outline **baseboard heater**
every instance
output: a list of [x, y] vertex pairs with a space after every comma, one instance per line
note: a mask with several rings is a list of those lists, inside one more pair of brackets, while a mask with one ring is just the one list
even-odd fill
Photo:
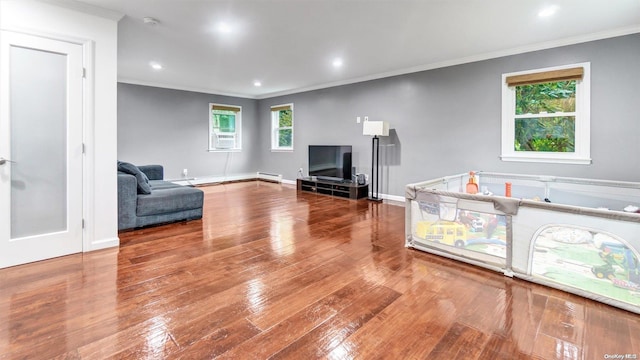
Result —
[[282, 176], [281, 174], [277, 174], [262, 172], [257, 172], [257, 179], [265, 181], [280, 183], [282, 182]]

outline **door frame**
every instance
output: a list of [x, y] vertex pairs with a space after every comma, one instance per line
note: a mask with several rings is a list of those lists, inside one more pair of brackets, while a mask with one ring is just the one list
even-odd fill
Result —
[[4, 31], [71, 43], [82, 47], [83, 82], [82, 87], [82, 120], [81, 118], [83, 151], [82, 162], [82, 214], [83, 226], [81, 234], [82, 238], [82, 253], [113, 246], [113, 239], [107, 239], [101, 242], [93, 241], [95, 237], [95, 185], [95, 124], [95, 67], [95, 41], [90, 39], [32, 30], [0, 27]]

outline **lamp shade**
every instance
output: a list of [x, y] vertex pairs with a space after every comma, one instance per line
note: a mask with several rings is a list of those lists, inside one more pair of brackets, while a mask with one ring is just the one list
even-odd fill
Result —
[[363, 135], [376, 136], [389, 136], [389, 126], [388, 122], [384, 121], [365, 121], [363, 124]]

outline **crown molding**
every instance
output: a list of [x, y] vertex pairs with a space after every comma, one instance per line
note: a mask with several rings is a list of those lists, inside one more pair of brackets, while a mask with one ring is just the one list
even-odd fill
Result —
[[83, 13], [100, 17], [116, 21], [116, 22], [123, 18], [125, 14], [112, 10], [88, 4], [84, 3], [74, 0], [30, 0], [33, 1], [48, 4], [65, 8]]
[[[149, 82], [133, 79], [119, 78], [118, 81], [123, 83], [172, 89], [251, 99], [265, 99], [346, 85], [358, 83], [441, 68], [498, 58], [577, 44], [628, 35], [640, 32], [640, 24], [632, 26], [595, 33], [560, 39], [486, 53], [412, 67], [333, 82], [298, 88], [276, 92], [253, 95], [226, 92], [218, 89], [213, 89]], [[62, 0], [39, 0], [49, 2]]]
[[449, 60], [381, 73], [329, 83], [271, 93], [262, 94], [255, 97], [258, 99], [264, 99], [333, 87], [363, 82], [385, 78], [441, 68], [498, 58], [565, 46], [628, 35], [636, 33], [640, 33], [640, 24], [634, 26], [622, 28], [601, 32], [566, 38], [519, 47], [496, 51], [472, 56]]
[[119, 77], [118, 80], [119, 83], [123, 83], [135, 85], [146, 86], [169, 89], [176, 90], [195, 92], [208, 94], [241, 98], [252, 99], [257, 99], [257, 97], [245, 94], [231, 93], [220, 90], [205, 88], [186, 86], [161, 83], [144, 81], [139, 81], [141, 80], [123, 78]]

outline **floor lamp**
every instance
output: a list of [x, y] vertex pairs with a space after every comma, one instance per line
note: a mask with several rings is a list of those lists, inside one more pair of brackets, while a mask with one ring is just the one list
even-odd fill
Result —
[[379, 202], [383, 200], [379, 196], [379, 136], [389, 136], [389, 124], [384, 121], [365, 121], [363, 124], [363, 135], [369, 136], [373, 136], [372, 141], [372, 155], [371, 178], [370, 182], [371, 188], [371, 195], [368, 200]]

